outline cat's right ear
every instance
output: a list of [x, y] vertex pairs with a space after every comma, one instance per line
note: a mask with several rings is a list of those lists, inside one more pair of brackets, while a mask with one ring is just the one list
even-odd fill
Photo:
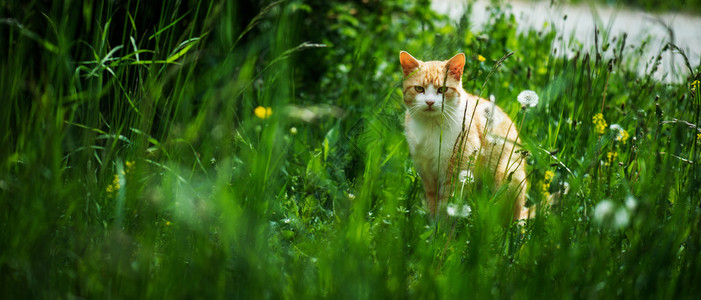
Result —
[[415, 69], [419, 67], [420, 63], [420, 61], [416, 59], [406, 51], [401, 51], [400, 54], [400, 61], [403, 71], [403, 73], [405, 77], [412, 73]]

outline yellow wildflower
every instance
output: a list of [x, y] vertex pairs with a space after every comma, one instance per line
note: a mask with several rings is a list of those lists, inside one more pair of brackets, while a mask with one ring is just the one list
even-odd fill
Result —
[[272, 109], [269, 107], [265, 107], [259, 106], [254, 109], [254, 113], [257, 117], [261, 119], [265, 119], [271, 116], [272, 114]]
[[486, 58], [481, 55], [478, 55], [477, 60], [478, 58], [478, 61], [482, 62], [486, 61]]
[[541, 182], [540, 187], [542, 193], [547, 197], [550, 195], [548, 191], [549, 188], [553, 178], [554, 178], [554, 172], [549, 170], [545, 172], [543, 182]]
[[116, 174], [115, 173], [114, 178], [111, 184], [107, 186], [106, 191], [106, 192], [111, 193], [117, 192], [120, 189], [119, 176], [120, 175]]
[[609, 128], [614, 132], [616, 140], [622, 142], [624, 145], [629, 137], [629, 133], [618, 124], [612, 124]]
[[611, 164], [617, 159], [618, 153], [616, 152], [607, 152], [607, 160], [606, 165], [610, 165]]
[[597, 113], [597, 114], [593, 116], [592, 120], [595, 126], [596, 131], [599, 135], [603, 134], [607, 126], [607, 124], [602, 114], [601, 113]]
[[[120, 175], [118, 174], [114, 174], [113, 182], [106, 187], [106, 192], [110, 194], [116, 193], [121, 188], [120, 181]], [[135, 166], [135, 161], [126, 161], [125, 164], [126, 169], [125, 167], [120, 173], [122, 177], [123, 176], [132, 172]]]
[[696, 139], [698, 143], [701, 143], [701, 133], [699, 133], [698, 132], [697, 137]]
[[699, 80], [695, 80], [695, 81], [691, 83], [691, 90], [692, 92], [696, 91], [696, 88], [697, 90], [700, 84]]
[[135, 162], [133, 161], [127, 161], [125, 162], [125, 166], [126, 168], [120, 173], [123, 175], [128, 174], [126, 173], [130, 173], [133, 171], [135, 164]]
[[549, 170], [547, 171], [546, 171], [544, 175], [545, 181], [551, 182], [551, 181], [554, 177], [554, 172]]
[[624, 145], [629, 137], [629, 133], [625, 130], [623, 130], [619, 133], [621, 134], [617, 136], [617, 139], [623, 143]]

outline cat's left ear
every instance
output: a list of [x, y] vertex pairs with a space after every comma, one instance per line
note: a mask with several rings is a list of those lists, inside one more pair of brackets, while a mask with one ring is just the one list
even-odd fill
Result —
[[460, 81], [462, 76], [465, 63], [466, 59], [465, 55], [463, 53], [459, 53], [447, 61], [446, 65], [448, 70], [448, 74], [452, 76], [457, 80]]

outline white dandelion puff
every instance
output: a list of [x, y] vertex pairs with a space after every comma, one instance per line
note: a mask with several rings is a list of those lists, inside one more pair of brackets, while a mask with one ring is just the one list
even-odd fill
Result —
[[534, 107], [538, 104], [539, 100], [538, 96], [534, 91], [530, 90], [523, 90], [517, 97], [518, 102], [520, 103], [523, 108], [530, 107]]
[[446, 209], [449, 216], [453, 217], [466, 218], [470, 215], [471, 211], [471, 209], [469, 205], [465, 205], [449, 204]]
[[629, 215], [628, 211], [624, 208], [619, 208], [616, 212], [614, 216], [614, 225], [619, 228], [627, 226], [629, 222]]
[[459, 173], [458, 177], [459, 181], [464, 184], [473, 182], [474, 178], [472, 172], [468, 170], [463, 170]]
[[492, 133], [488, 133], [486, 137], [486, 140], [489, 144], [494, 145], [499, 145], [503, 144], [508, 141], [507, 140], [505, 137], [497, 135]]
[[486, 127], [493, 128], [498, 127], [501, 123], [503, 120], [503, 115], [497, 113], [497, 109], [495, 104], [493, 102], [491, 103], [487, 103], [483, 109], [485, 121], [486, 123]]
[[610, 130], [616, 134], [615, 139], [624, 143], [625, 143], [629, 136], [629, 134], [623, 127], [618, 124], [611, 124], [609, 127]]
[[614, 206], [612, 202], [608, 200], [603, 200], [597, 204], [594, 210], [594, 219], [597, 223], [601, 224], [602, 223], [610, 217], [613, 212], [614, 208]]
[[624, 129], [618, 124], [611, 124], [609, 127], [610, 130], [616, 134], [616, 139], [619, 140], [622, 138], [623, 133]]
[[626, 197], [625, 204], [628, 209], [632, 211], [633, 210], [637, 207], [637, 200], [632, 196], [630, 195]]
[[619, 132], [624, 130], [623, 129], [619, 124], [612, 124], [608, 127], [613, 131]]

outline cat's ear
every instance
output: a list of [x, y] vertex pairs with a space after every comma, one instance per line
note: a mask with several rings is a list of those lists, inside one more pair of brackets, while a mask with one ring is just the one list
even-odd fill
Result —
[[403, 71], [404, 76], [411, 74], [414, 70], [420, 66], [420, 61], [416, 59], [406, 51], [401, 51], [400, 54], [400, 61]]
[[465, 56], [463, 53], [459, 53], [447, 61], [446, 66], [448, 70], [448, 74], [452, 76], [457, 80], [460, 81], [462, 76], [464, 67], [466, 60]]

